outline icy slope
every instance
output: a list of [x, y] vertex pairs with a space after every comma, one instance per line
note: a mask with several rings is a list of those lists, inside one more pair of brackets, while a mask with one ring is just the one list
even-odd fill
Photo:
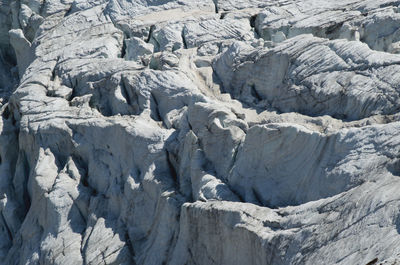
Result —
[[1, 106], [0, 139], [0, 264], [7, 264], [279, 264], [400, 264], [400, 54], [400, 1], [322, 0], [224, 0], [140, 0], [136, 1], [120, 0], [2, 0], [0, 4], [0, 89]]

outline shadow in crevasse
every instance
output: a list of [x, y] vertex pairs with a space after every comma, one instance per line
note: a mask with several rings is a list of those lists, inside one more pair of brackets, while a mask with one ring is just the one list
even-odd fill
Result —
[[398, 215], [395, 222], [396, 229], [398, 234], [400, 234], [400, 214], [398, 214]]
[[[388, 166], [388, 170], [395, 176], [400, 176], [400, 160], [397, 160], [396, 162]], [[395, 223], [396, 227], [397, 233], [400, 234], [400, 213], [397, 218]]]
[[[80, 182], [77, 187], [79, 196], [74, 200], [68, 215], [68, 220], [70, 220], [70, 226], [73, 232], [81, 234], [81, 253], [84, 264], [89, 264], [95, 260], [101, 260], [106, 263], [112, 260], [112, 264], [135, 264], [133, 259], [134, 253], [128, 236], [124, 227], [116, 218], [110, 217], [107, 211], [109, 202], [105, 195], [98, 192], [95, 188], [91, 187], [88, 180], [90, 172], [88, 170], [87, 162], [82, 159], [82, 157], [75, 155], [73, 159], [79, 171], [81, 178]], [[103, 240], [108, 240], [103, 244], [95, 245]], [[114, 240], [120, 245], [115, 245]]]
[[389, 172], [395, 176], [400, 176], [400, 158], [397, 159], [393, 162], [389, 164], [388, 164], [387, 168]]
[[[73, 151], [72, 159], [79, 171], [80, 181], [77, 187], [79, 195], [74, 201], [68, 214], [68, 220], [73, 231], [80, 234], [82, 238], [81, 247], [81, 254], [86, 264], [101, 262], [105, 260], [111, 264], [135, 264], [135, 261], [144, 265], [150, 260], [159, 259], [168, 260], [167, 256], [174, 238], [177, 234], [178, 222], [171, 224], [171, 220], [179, 218], [181, 201], [180, 196], [175, 190], [176, 172], [173, 166], [174, 162], [169, 160], [169, 153], [162, 147], [156, 153], [142, 154], [152, 142], [160, 143], [144, 136], [127, 134], [125, 127], [112, 126], [98, 129], [98, 134], [118, 135], [118, 142], [111, 138], [109, 144], [107, 139], [103, 140], [104, 146], [100, 147], [97, 142], [95, 150], [87, 146], [88, 142], [82, 140], [81, 149]], [[155, 248], [158, 252], [156, 257], [146, 254]], [[99, 152], [89, 159], [90, 153], [84, 153], [88, 150], [92, 152]], [[102, 181], [106, 183], [102, 186]]]
[[1, 103], [4, 104], [7, 102], [12, 93], [16, 88], [19, 82], [18, 70], [17, 65], [15, 53], [10, 44], [6, 45], [2, 45], [0, 42], [0, 95]]

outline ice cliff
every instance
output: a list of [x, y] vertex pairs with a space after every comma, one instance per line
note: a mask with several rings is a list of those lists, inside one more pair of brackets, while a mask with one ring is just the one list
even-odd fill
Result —
[[70, 264], [205, 265], [370, 264], [400, 264], [400, 1], [387, 0], [65, 0], [0, 0], [0, 264]]

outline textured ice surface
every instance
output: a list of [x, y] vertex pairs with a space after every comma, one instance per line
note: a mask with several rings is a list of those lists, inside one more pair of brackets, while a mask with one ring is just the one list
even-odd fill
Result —
[[377, 0], [278, 0], [270, 1], [248, 0], [138, 0], [64, 0], [2, 0], [0, 8], [0, 264], [141, 264], [145, 265], [214, 264], [400, 264], [400, 27], [400, 1]]

